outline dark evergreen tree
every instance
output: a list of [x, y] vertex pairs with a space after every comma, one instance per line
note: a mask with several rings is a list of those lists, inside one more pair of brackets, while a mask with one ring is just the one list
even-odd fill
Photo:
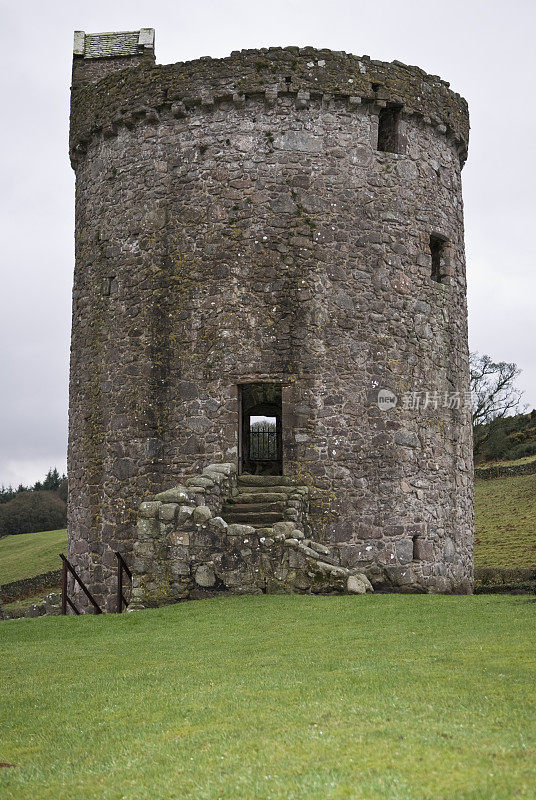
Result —
[[42, 489], [52, 491], [57, 491], [59, 487], [61, 480], [60, 476], [56, 467], [49, 470], [42, 484]]
[[66, 523], [66, 505], [61, 499], [56, 492], [44, 491], [26, 491], [18, 493], [11, 501], [0, 505], [0, 536], [58, 529], [65, 527]]

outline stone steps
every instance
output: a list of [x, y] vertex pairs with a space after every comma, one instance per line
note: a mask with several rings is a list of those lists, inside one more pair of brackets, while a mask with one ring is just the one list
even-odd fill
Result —
[[248, 503], [234, 502], [224, 504], [222, 511], [223, 513], [242, 514], [252, 514], [270, 512], [284, 512], [287, 507], [286, 503], [282, 502]]
[[245, 514], [230, 512], [222, 514], [223, 519], [229, 524], [237, 523], [251, 526], [256, 528], [259, 527], [266, 527], [271, 526], [277, 522], [285, 520], [284, 514], [279, 512], [261, 512]]
[[254, 504], [263, 503], [284, 502], [288, 499], [289, 495], [285, 493], [268, 491], [262, 492], [251, 492], [244, 493], [240, 492], [236, 495], [225, 502], [229, 505], [234, 504]]
[[237, 488], [239, 494], [270, 494], [274, 493], [288, 495], [292, 494], [296, 489], [296, 487], [283, 485], [272, 485], [264, 487], [262, 486], [254, 486], [238, 485]]
[[297, 486], [296, 479], [285, 476], [252, 475], [247, 474], [242, 474], [237, 479], [238, 486], [271, 487], [287, 487], [288, 492], [288, 487]]
[[286, 521], [285, 513], [289, 507], [288, 502], [297, 487], [296, 479], [285, 476], [272, 476], [243, 474], [237, 478], [237, 494], [227, 499], [224, 503], [221, 516], [228, 523], [235, 523], [251, 525], [256, 528], [268, 528], [277, 522]]

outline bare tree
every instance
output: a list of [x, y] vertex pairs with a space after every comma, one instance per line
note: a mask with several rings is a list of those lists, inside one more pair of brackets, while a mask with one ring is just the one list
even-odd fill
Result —
[[[520, 408], [520, 402], [523, 392], [516, 388], [514, 384], [515, 379], [520, 375], [521, 371], [515, 363], [495, 362], [487, 355], [482, 355], [473, 351], [470, 355], [470, 383], [472, 395], [472, 418], [476, 453], [488, 439], [492, 431], [488, 424], [495, 420], [516, 413], [521, 413], [524, 409]], [[480, 428], [484, 425], [488, 426], [484, 431]]]
[[497, 418], [507, 416], [512, 413], [520, 411], [519, 405], [523, 392], [514, 387], [514, 381], [522, 373], [515, 363], [499, 362], [493, 362], [489, 356], [473, 352], [470, 356], [470, 381], [473, 400], [473, 410], [472, 417], [474, 426], [488, 423]]

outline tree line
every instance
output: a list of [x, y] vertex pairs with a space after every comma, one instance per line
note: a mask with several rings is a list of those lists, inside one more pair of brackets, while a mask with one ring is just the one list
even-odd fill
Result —
[[59, 529], [66, 526], [67, 498], [67, 478], [54, 467], [50, 469], [42, 481], [38, 481], [32, 486], [19, 485], [16, 489], [2, 485], [0, 489], [0, 537], [6, 535]]
[[66, 496], [67, 480], [65, 474], [60, 474], [55, 466], [48, 471], [43, 481], [36, 481], [34, 485], [30, 486], [25, 486], [21, 484], [15, 489], [10, 485], [8, 488], [3, 485], [0, 486], [0, 504], [5, 503], [11, 500], [19, 493], [31, 491], [55, 491], [63, 494], [65, 489], [65, 502], [67, 498]]

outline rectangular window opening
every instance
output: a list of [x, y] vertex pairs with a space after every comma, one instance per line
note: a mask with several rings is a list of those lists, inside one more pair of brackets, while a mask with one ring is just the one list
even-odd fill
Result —
[[110, 296], [115, 289], [115, 276], [111, 276], [102, 278], [101, 292], [102, 296]]
[[431, 279], [437, 282], [441, 282], [444, 275], [445, 257], [447, 242], [444, 238], [436, 235], [430, 235], [431, 267]]
[[394, 105], [390, 105], [380, 110], [378, 121], [378, 143], [377, 147], [378, 151], [396, 153], [400, 153], [399, 125], [401, 106]]
[[282, 475], [282, 400], [281, 383], [253, 383], [251, 384], [239, 384], [238, 390], [240, 407], [239, 414], [240, 472], [252, 474]]

